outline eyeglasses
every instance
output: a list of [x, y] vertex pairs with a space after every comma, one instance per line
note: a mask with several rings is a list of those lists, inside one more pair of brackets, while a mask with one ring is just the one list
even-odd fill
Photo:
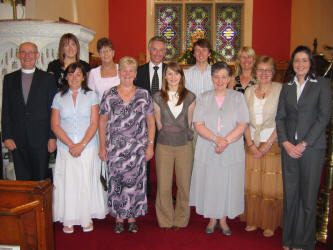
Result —
[[111, 53], [112, 51], [112, 49], [103, 49], [98, 52], [101, 54]]
[[224, 81], [230, 77], [228, 76], [218, 76], [214, 75], [211, 77], [217, 80], [218, 80], [222, 79], [220, 80]]
[[20, 54], [24, 56], [27, 55], [31, 56], [37, 53], [36, 51], [19, 51], [19, 55]]
[[257, 69], [255, 70], [259, 73], [272, 73], [272, 70], [270, 69]]

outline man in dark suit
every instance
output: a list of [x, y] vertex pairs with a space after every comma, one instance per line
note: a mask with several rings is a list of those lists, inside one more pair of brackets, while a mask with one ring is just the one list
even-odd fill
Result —
[[160, 36], [155, 36], [151, 38], [148, 44], [148, 49], [150, 56], [150, 61], [147, 63], [138, 67], [137, 74], [134, 84], [147, 90], [153, 95], [157, 90], [161, 89], [162, 83], [162, 78], [163, 72], [165, 65], [163, 62], [166, 52], [166, 42], [164, 38]]
[[[163, 62], [166, 52], [166, 42], [164, 37], [159, 36], [155, 36], [151, 38], [148, 44], [148, 48], [150, 56], [150, 62], [147, 63], [138, 67], [137, 76], [134, 82], [135, 85], [144, 89], [148, 90], [151, 95], [154, 95], [157, 91], [161, 89], [162, 85], [162, 78], [165, 65]], [[147, 167], [147, 192], [149, 196], [151, 190], [150, 175], [150, 162], [148, 162]], [[156, 142], [157, 135], [157, 131], [156, 129], [155, 142]]]
[[55, 81], [53, 76], [34, 67], [39, 56], [37, 45], [26, 41], [19, 46], [18, 57], [21, 63], [21, 69], [4, 76], [2, 107], [2, 138], [5, 147], [12, 151], [16, 177], [17, 180], [32, 180], [36, 181], [45, 179], [48, 175], [49, 152], [55, 151], [56, 147], [56, 138], [50, 128], [51, 105], [55, 94], [57, 90]]

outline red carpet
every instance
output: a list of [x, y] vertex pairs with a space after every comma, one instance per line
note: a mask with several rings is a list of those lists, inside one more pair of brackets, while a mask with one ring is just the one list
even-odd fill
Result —
[[[265, 238], [260, 230], [253, 232], [244, 232], [245, 223], [241, 222], [237, 219], [233, 220], [229, 220], [228, 224], [232, 230], [232, 236], [229, 237], [223, 236], [220, 230], [216, 230], [214, 234], [208, 235], [203, 232], [208, 221], [195, 213], [193, 208], [192, 215], [188, 227], [177, 232], [170, 230], [166, 232], [159, 228], [156, 220], [154, 203], [151, 199], [149, 202], [149, 212], [147, 216], [141, 217], [137, 220], [140, 231], [136, 234], [131, 234], [126, 231], [121, 235], [117, 235], [113, 233], [114, 221], [110, 216], [104, 220], [94, 220], [94, 232], [83, 233], [81, 228], [76, 225], [74, 234], [69, 235], [62, 233], [62, 225], [56, 222], [55, 231], [56, 250], [78, 249], [83, 250], [121, 250], [134, 249], [139, 250], [143, 249], [160, 250], [185, 250], [189, 249], [194, 250], [219, 249], [230, 250], [247, 249], [251, 250], [264, 249], [266, 250], [281, 249], [281, 229], [278, 230], [272, 238]], [[324, 248], [317, 247], [317, 250], [324, 250]]]
[[[113, 231], [114, 223], [114, 219], [109, 216], [103, 220], [94, 220], [94, 232], [83, 233], [81, 228], [76, 225], [74, 234], [67, 235], [62, 232], [62, 224], [58, 223], [55, 224], [55, 234], [56, 250], [78, 249], [83, 250], [147, 250], [145, 249], [154, 250], [207, 250], [213, 250], [217, 249], [230, 250], [256, 250], [260, 249], [267, 250], [282, 249], [281, 244], [281, 229], [278, 230], [273, 237], [265, 238], [260, 230], [252, 232], [245, 232], [244, 229], [246, 225], [237, 219], [227, 221], [232, 231], [232, 236], [223, 236], [220, 230], [216, 230], [214, 234], [209, 235], [205, 234], [204, 230], [209, 220], [196, 214], [194, 208], [192, 211], [189, 225], [186, 229], [181, 229], [177, 232], [170, 230], [166, 232], [158, 227], [155, 212], [155, 191], [148, 202], [149, 210], [148, 215], [138, 218], [137, 223], [140, 229], [137, 234], [131, 234], [126, 231], [120, 235], [116, 235]], [[324, 250], [324, 247], [317, 247], [316, 250]], [[154, 191], [156, 190], [156, 185], [153, 185]], [[152, 170], [153, 179], [155, 174]], [[125, 228], [127, 231], [127, 224]]]

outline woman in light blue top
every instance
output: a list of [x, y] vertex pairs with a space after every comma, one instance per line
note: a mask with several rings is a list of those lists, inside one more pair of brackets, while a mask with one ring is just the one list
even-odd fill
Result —
[[93, 230], [93, 225], [92, 218], [97, 218], [101, 219], [105, 217], [106, 211], [104, 203], [102, 186], [99, 181], [99, 169], [100, 161], [98, 155], [98, 150], [96, 132], [98, 124], [99, 114], [99, 100], [97, 94], [87, 87], [87, 75], [82, 64], [78, 63], [72, 63], [66, 68], [63, 87], [53, 100], [52, 109], [51, 127], [57, 138], [57, 145], [58, 149], [54, 174], [53, 213], [54, 221], [59, 221], [63, 223], [63, 230], [66, 234], [74, 232], [73, 225], [81, 225], [85, 233]]

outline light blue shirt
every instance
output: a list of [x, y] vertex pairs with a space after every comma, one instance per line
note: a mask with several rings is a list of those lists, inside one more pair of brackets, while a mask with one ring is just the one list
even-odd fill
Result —
[[[53, 101], [52, 108], [59, 110], [60, 114], [60, 125], [67, 135], [74, 143], [78, 143], [82, 141], [91, 122], [91, 107], [99, 103], [98, 95], [93, 91], [89, 91], [84, 94], [84, 90], [80, 89], [76, 98], [76, 105], [74, 106], [72, 95], [72, 91], [68, 89], [68, 92], [62, 96], [60, 92], [56, 94]], [[96, 133], [87, 145], [86, 148], [97, 144], [97, 135]], [[57, 138], [57, 146], [64, 148], [68, 150], [68, 146], [63, 143]]]
[[204, 92], [215, 89], [211, 78], [211, 67], [209, 64], [204, 72], [200, 72], [196, 65], [195, 65], [190, 68], [184, 72], [185, 76], [185, 87], [189, 90], [191, 91], [198, 97]]

